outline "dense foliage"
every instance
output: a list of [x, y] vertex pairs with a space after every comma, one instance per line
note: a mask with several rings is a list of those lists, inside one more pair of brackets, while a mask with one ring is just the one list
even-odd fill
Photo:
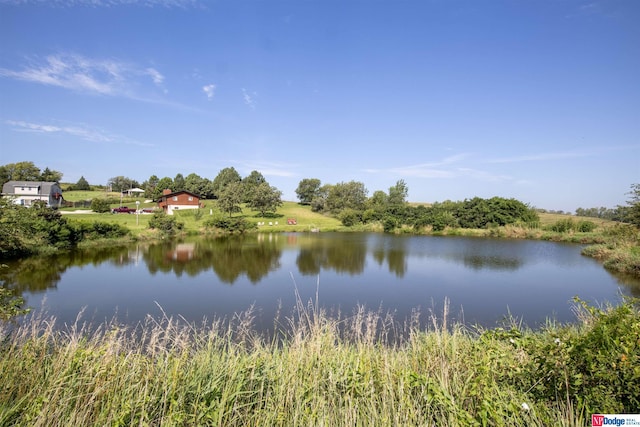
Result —
[[130, 232], [121, 225], [98, 222], [86, 223], [71, 223], [57, 211], [47, 207], [43, 202], [36, 202], [29, 208], [17, 205], [5, 198], [0, 198], [0, 259], [27, 255], [52, 250], [70, 248], [85, 240], [104, 238], [124, 237]]
[[93, 212], [100, 213], [105, 213], [110, 211], [111, 210], [109, 200], [102, 198], [96, 198], [92, 199], [90, 207]]
[[179, 221], [178, 221], [176, 217], [168, 215], [161, 211], [159, 212], [154, 212], [148, 223], [149, 228], [158, 230], [161, 234], [170, 236], [183, 229], [185, 224]]
[[204, 222], [205, 227], [217, 229], [225, 232], [232, 233], [243, 233], [249, 230], [256, 228], [256, 224], [248, 221], [244, 218], [238, 217], [215, 217], [209, 219]]
[[448, 201], [427, 206], [410, 206], [406, 204], [391, 204], [379, 194], [374, 194], [367, 208], [363, 210], [351, 209], [343, 209], [339, 215], [345, 225], [352, 225], [377, 221], [381, 222], [385, 231], [390, 232], [403, 225], [419, 229], [430, 226], [434, 231], [441, 231], [447, 227], [456, 228], [477, 228], [481, 229], [518, 223], [525, 224], [536, 224], [538, 220], [538, 215], [534, 209], [517, 200], [494, 197], [490, 199], [475, 198], [457, 202]]
[[61, 180], [63, 175], [62, 173], [54, 170], [50, 170], [47, 166], [42, 172], [32, 161], [22, 161], [24, 162], [11, 163], [0, 166], [0, 186], [9, 181], [36, 181], [57, 182]]

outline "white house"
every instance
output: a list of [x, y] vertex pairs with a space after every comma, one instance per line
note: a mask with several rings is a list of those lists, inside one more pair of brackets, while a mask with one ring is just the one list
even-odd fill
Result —
[[35, 201], [45, 201], [49, 207], [59, 207], [63, 205], [64, 199], [62, 195], [62, 191], [58, 183], [52, 182], [26, 181], [7, 181], [2, 188], [2, 196], [13, 198], [14, 203], [25, 206], [30, 206]]

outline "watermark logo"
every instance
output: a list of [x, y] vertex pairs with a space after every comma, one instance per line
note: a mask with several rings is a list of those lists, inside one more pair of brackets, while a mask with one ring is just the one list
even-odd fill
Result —
[[618, 427], [623, 426], [640, 426], [640, 414], [592, 414], [591, 423], [593, 427], [614, 426]]

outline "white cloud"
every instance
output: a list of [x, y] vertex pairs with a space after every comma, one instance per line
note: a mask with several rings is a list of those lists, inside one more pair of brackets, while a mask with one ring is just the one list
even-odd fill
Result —
[[149, 76], [151, 76], [155, 84], [161, 86], [164, 81], [164, 76], [159, 72], [153, 68], [147, 68], [146, 71]]
[[153, 146], [152, 144], [142, 143], [123, 136], [111, 134], [102, 130], [86, 126], [74, 125], [68, 125], [62, 126], [36, 123], [21, 121], [8, 120], [4, 122], [13, 127], [13, 131], [49, 134], [58, 133], [72, 136], [90, 142], [128, 144], [142, 146]]
[[206, 95], [208, 99], [208, 100], [212, 100], [214, 96], [216, 87], [216, 85], [212, 84], [208, 84], [210, 85], [204, 85], [202, 89], [203, 91]]
[[119, 61], [107, 59], [93, 59], [75, 54], [58, 54], [47, 56], [33, 64], [29, 64], [21, 70], [14, 70], [0, 67], [0, 76], [44, 85], [60, 87], [78, 92], [85, 93], [112, 96], [121, 96], [139, 100], [142, 96], [133, 89], [141, 86], [145, 91], [153, 90], [144, 86], [148, 78], [157, 86], [161, 87], [165, 77], [160, 72], [153, 68], [142, 69], [134, 65]]
[[249, 92], [244, 88], [242, 88], [243, 97], [245, 104], [249, 106], [250, 108], [255, 109], [256, 107], [256, 102], [255, 98], [258, 96], [257, 92]]

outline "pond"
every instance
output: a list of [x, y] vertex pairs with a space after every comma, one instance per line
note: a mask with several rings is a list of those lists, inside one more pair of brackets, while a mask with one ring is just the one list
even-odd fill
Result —
[[20, 289], [30, 307], [56, 317], [58, 325], [72, 324], [83, 308], [83, 320], [97, 323], [116, 318], [118, 322], [135, 325], [148, 315], [159, 317], [165, 314], [198, 323], [205, 319], [230, 318], [253, 307], [257, 330], [270, 330], [277, 312], [281, 318], [291, 317], [297, 298], [306, 303], [311, 300], [334, 315], [349, 316], [359, 307], [392, 314], [397, 322], [403, 322], [419, 312], [422, 323], [428, 322], [432, 314], [441, 317], [447, 300], [449, 321], [459, 321], [469, 325], [498, 326], [509, 314], [532, 328], [540, 327], [548, 318], [567, 323], [575, 320], [572, 298], [576, 296], [593, 304], [618, 303], [624, 295], [639, 294], [639, 281], [613, 276], [593, 259], [580, 255], [581, 246], [540, 241], [353, 233], [283, 233], [186, 240], [79, 251], [48, 257], [36, 257], [10, 263], [2, 271], [1, 279], [10, 287]]

